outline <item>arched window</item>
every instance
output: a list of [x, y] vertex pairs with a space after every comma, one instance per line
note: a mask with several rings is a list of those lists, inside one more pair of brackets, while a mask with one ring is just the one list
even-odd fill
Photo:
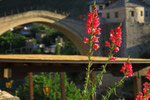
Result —
[[115, 12], [115, 18], [118, 18], [119, 17], [119, 13], [117, 12]]

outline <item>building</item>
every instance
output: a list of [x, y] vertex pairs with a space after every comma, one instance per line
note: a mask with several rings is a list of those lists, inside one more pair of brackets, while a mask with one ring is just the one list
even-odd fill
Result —
[[41, 33], [36, 33], [36, 39], [38, 43], [41, 43], [43, 38], [46, 36], [47, 36], [47, 34]]
[[142, 23], [150, 21], [150, 5], [149, 5], [146, 3], [140, 0], [118, 0], [118, 1], [114, 3], [102, 10], [102, 17], [105, 18], [105, 21], [111, 23], [115, 22], [119, 22], [121, 23], [127, 21], [137, 22]]
[[[98, 12], [98, 13], [101, 17], [102, 11], [105, 7], [107, 7], [111, 4], [117, 0], [96, 0], [96, 8]], [[89, 5], [89, 11], [92, 12], [93, 5], [94, 1], [92, 1], [94, 0], [90, 1], [88, 5]]]
[[[121, 22], [122, 24], [123, 33], [122, 35], [123, 39], [123, 43], [121, 48], [120, 49], [120, 55], [118, 56], [126, 56], [126, 58], [129, 54], [132, 57], [141, 57], [144, 53], [149, 52], [150, 48], [150, 7], [150, 0], [117, 0], [115, 1], [109, 0], [106, 2], [98, 0], [100, 1], [100, 3], [96, 5], [98, 6], [102, 5], [103, 6], [102, 9], [97, 9], [101, 14], [100, 18], [102, 30], [103, 37], [101, 39], [101, 45], [103, 46], [105, 42], [105, 40], [108, 40], [109, 38], [109, 34], [106, 33], [109, 33], [111, 28], [114, 28], [120, 25]], [[107, 56], [107, 52], [108, 53], [105, 47], [104, 48], [102, 52], [102, 55]], [[89, 10], [91, 10], [90, 6], [93, 6], [91, 5], [93, 4], [89, 5]], [[109, 2], [109, 6], [108, 4]], [[99, 11], [100, 10], [102, 11]], [[106, 34], [103, 34], [104, 33]], [[150, 56], [150, 53], [149, 54]]]
[[26, 45], [25, 49], [26, 47], [26, 52], [31, 53], [33, 51], [34, 47], [34, 39], [27, 39], [26, 41]]
[[[116, 0], [110, 1], [112, 0], [107, 0], [104, 2], [103, 0], [99, 0], [98, 2], [97, 0], [97, 10], [100, 15], [102, 15], [102, 17], [105, 21], [105, 23], [114, 23], [119, 22], [121, 23], [126, 21], [139, 22], [139, 23], [148, 22], [150, 21], [150, 2], [148, 3], [146, 2], [150, 1], [150, 0], [142, 0], [144, 1], [140, 0]], [[89, 10], [92, 11], [93, 2], [90, 2], [89, 5]]]
[[31, 29], [33, 29], [29, 26], [22, 26], [23, 28], [20, 27], [21, 30], [20, 31], [21, 34], [24, 35], [30, 35], [31, 33]]

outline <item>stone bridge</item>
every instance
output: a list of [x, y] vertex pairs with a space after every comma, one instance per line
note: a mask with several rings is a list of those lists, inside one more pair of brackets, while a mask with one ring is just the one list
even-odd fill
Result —
[[49, 11], [39, 10], [32, 10], [34, 11], [29, 11], [17, 14], [7, 16], [3, 17], [0, 17], [0, 35], [7, 31], [11, 28], [13, 28], [19, 25], [25, 24], [28, 23], [36, 22], [45, 24], [58, 30], [61, 32], [71, 40], [76, 46], [82, 55], [83, 54], [87, 54], [87, 47], [83, 42], [83, 38], [86, 34], [85, 33], [85, 25], [82, 23], [78, 21], [71, 19], [66, 16], [55, 13]]

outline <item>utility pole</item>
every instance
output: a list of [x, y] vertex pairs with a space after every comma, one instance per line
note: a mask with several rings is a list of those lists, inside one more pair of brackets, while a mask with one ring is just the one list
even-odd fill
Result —
[[[64, 72], [60, 72], [60, 83], [61, 93], [61, 97], [62, 99], [60, 100], [66, 100], [65, 89], [64, 75]], [[61, 47], [63, 43], [61, 42], [63, 42], [62, 39], [63, 38], [57, 37], [56, 40], [56, 54], [59, 55], [61, 54]]]
[[32, 75], [33, 77], [33, 72], [29, 72], [29, 83], [30, 95], [30, 100], [34, 100], [34, 96], [33, 87], [33, 82]]

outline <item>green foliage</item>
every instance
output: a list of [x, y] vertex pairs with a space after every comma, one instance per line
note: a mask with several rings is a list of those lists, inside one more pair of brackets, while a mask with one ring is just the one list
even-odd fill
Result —
[[[60, 80], [59, 73], [41, 73], [39, 74], [33, 75], [34, 91], [34, 99], [37, 100], [61, 100], [60, 82]], [[80, 100], [81, 96], [80, 91], [80, 89], [77, 89], [77, 88], [73, 82], [68, 82], [68, 79], [66, 75], [65, 76], [65, 82], [66, 92], [66, 96], [67, 100]], [[16, 89], [17, 93], [21, 100], [29, 100], [29, 81], [27, 76], [25, 83], [24, 82], [23, 86], [18, 86], [20, 87]], [[50, 91], [50, 95], [46, 96], [44, 94], [42, 90], [43, 86], [48, 86], [46, 85], [50, 86], [51, 90]]]
[[1, 35], [0, 38], [0, 45], [1, 49], [0, 47], [0, 53], [5, 53], [5, 50], [11, 49], [18, 48], [25, 46], [25, 43], [26, 37], [20, 34], [11, 32], [12, 31], [6, 31], [8, 32], [4, 33], [4, 35]]
[[58, 31], [54, 29], [47, 26], [43, 24], [38, 23], [34, 23], [30, 26], [32, 27], [31, 32], [32, 33], [31, 36], [34, 37], [35, 37], [36, 33], [42, 33], [50, 35]]
[[53, 28], [51, 28], [45, 25], [37, 23], [33, 23], [31, 27], [32, 27], [31, 33], [33, 34], [31, 36], [35, 37], [35, 34], [39, 32], [42, 33], [47, 34], [47, 36], [46, 36], [42, 39], [42, 43], [44, 43], [46, 47], [47, 46], [56, 44], [55, 38], [59, 37], [58, 36], [62, 37], [65, 44], [61, 51], [61, 54], [73, 54], [71, 55], [75, 54], [79, 54], [79, 52], [75, 45], [71, 42], [73, 41], [70, 41], [64, 34], [59, 31]]
[[34, 50], [33, 50], [32, 54], [41, 54], [42, 52], [43, 51], [39, 48]]
[[37, 40], [33, 38], [34, 39], [32, 39], [35, 46], [37, 44]]
[[45, 36], [42, 40], [42, 42], [46, 45], [44, 46], [48, 46], [52, 44], [51, 41], [52, 41], [49, 36]]
[[79, 54], [79, 52], [75, 45], [71, 42], [73, 41], [71, 41], [64, 35], [62, 35], [64, 34], [54, 29], [38, 23], [33, 23], [32, 28], [31, 32], [32, 30], [32, 37], [33, 35], [35, 38], [35, 34], [39, 32], [47, 34], [47, 36], [46, 36], [42, 39], [42, 43], [44, 43], [46, 47], [47, 46], [52, 45], [56, 44], [56, 43], [55, 39], [59, 36], [62, 37], [65, 44], [61, 51], [61, 54], [67, 54], [65, 55], [69, 54], [71, 55], [75, 54]]
[[64, 41], [65, 45], [62, 49], [62, 53], [67, 55], [71, 55], [80, 54], [78, 49], [77, 48], [68, 38], [64, 37], [65, 38]]

